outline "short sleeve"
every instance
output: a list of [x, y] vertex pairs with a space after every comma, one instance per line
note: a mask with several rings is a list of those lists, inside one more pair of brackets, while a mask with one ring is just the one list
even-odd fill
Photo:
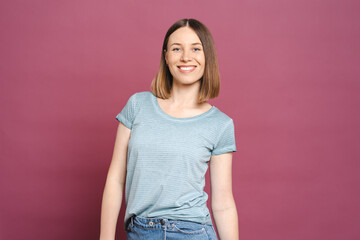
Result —
[[231, 121], [228, 122], [224, 128], [224, 129], [220, 134], [217, 143], [212, 151], [211, 155], [218, 155], [229, 152], [234, 152], [238, 151], [236, 149], [235, 137], [234, 124], [232, 118]]
[[135, 116], [136, 110], [136, 97], [134, 93], [128, 100], [126, 104], [121, 111], [115, 118], [120, 122], [124, 124], [127, 128], [131, 130]]

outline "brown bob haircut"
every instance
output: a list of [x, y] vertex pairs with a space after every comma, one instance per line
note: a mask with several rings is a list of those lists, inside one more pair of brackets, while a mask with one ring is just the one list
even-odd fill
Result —
[[205, 65], [203, 77], [202, 76], [198, 97], [198, 102], [201, 103], [207, 100], [218, 96], [220, 89], [220, 77], [215, 47], [211, 33], [205, 25], [199, 21], [194, 19], [181, 19], [173, 24], [168, 30], [165, 36], [162, 48], [161, 59], [159, 69], [151, 84], [151, 90], [155, 96], [164, 99], [170, 98], [173, 79], [165, 60], [165, 54], [167, 50], [168, 41], [171, 34], [181, 27], [189, 27], [195, 31], [203, 46], [205, 58]]

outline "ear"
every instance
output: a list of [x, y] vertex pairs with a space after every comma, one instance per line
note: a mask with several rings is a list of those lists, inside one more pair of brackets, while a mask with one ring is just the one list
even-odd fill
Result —
[[168, 65], [167, 54], [167, 52], [165, 48], [164, 51], [164, 56], [166, 65]]

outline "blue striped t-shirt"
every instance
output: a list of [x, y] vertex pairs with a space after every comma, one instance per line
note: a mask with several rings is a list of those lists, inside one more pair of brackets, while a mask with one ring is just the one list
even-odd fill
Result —
[[127, 226], [129, 218], [134, 215], [150, 218], [162, 218], [192, 221], [204, 224], [212, 225], [211, 217], [206, 204], [208, 196], [204, 191], [205, 181], [205, 175], [211, 155], [217, 155], [229, 152], [236, 152], [234, 128], [233, 120], [213, 105], [211, 109], [202, 114], [186, 118], [178, 118], [170, 116], [161, 109], [155, 96], [150, 90], [133, 94], [116, 118], [131, 130], [127, 155], [127, 170], [125, 192], [126, 207], [125, 218], [125, 226]]

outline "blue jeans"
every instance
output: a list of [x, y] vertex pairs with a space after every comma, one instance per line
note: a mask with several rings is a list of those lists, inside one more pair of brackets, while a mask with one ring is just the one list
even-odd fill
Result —
[[136, 216], [131, 218], [126, 231], [128, 240], [194, 240], [217, 240], [216, 234], [213, 226], [189, 221], [172, 220], [168, 219], [156, 218], [144, 218]]

